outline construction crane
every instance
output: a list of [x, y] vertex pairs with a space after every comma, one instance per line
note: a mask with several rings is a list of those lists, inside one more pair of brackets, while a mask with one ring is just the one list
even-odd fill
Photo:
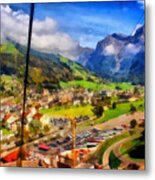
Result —
[[70, 118], [71, 125], [72, 137], [72, 157], [73, 159], [72, 168], [75, 168], [77, 160], [76, 151], [76, 119], [74, 119]]
[[[72, 148], [70, 152], [69, 154], [68, 152], [68, 157], [66, 159], [66, 165], [67, 163], [68, 162], [69, 167], [74, 168], [75, 168], [77, 164], [77, 160], [76, 145], [76, 120], [75, 118], [67, 117], [69, 116], [65, 114], [65, 118], [70, 122], [71, 129], [72, 143]], [[59, 162], [61, 162], [61, 158], [63, 158], [63, 156], [60, 155], [59, 158]], [[64, 157], [63, 163], [64, 163], [65, 159]]]

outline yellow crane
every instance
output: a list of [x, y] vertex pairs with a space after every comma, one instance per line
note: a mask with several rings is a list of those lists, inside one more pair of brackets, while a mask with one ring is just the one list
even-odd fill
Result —
[[69, 118], [71, 123], [72, 138], [72, 157], [73, 159], [72, 168], [75, 168], [77, 162], [76, 149], [76, 119]]

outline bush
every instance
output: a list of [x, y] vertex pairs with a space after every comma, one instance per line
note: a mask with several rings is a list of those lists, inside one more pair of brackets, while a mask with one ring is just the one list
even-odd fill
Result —
[[136, 119], [134, 119], [130, 121], [130, 126], [131, 128], [135, 128], [137, 126], [137, 122]]
[[102, 115], [104, 111], [103, 107], [101, 106], [95, 106], [92, 110], [93, 113], [98, 117], [102, 116]]
[[134, 105], [131, 105], [130, 108], [130, 112], [132, 113], [136, 112], [137, 109], [136, 108]]
[[116, 109], [116, 102], [113, 102], [112, 107], [112, 109]]
[[113, 152], [113, 150], [110, 154], [109, 159], [109, 165], [111, 169], [116, 169], [120, 166], [121, 162], [120, 159], [117, 158]]

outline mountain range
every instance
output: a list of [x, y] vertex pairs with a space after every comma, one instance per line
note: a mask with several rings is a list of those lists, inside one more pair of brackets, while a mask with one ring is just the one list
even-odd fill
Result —
[[[60, 88], [61, 82], [65, 82], [77, 80], [83, 80], [98, 83], [107, 81], [124, 82], [132, 82], [132, 84], [140, 84], [144, 85], [144, 58], [145, 54], [144, 43], [144, 25], [143, 27], [138, 28], [134, 34], [130, 36], [128, 36], [121, 34], [116, 34], [109, 35], [102, 40], [97, 43], [96, 49], [86, 48], [81, 48], [80, 50], [81, 54], [77, 61], [73, 61], [63, 57], [57, 54], [50, 54], [41, 52], [31, 49], [30, 56], [29, 69], [29, 73], [28, 82], [29, 86], [34, 86], [39, 88], [37, 89], [46, 88], [51, 89]], [[24, 79], [25, 67], [25, 61], [26, 47], [19, 44], [10, 40], [9, 42], [4, 44], [0, 45], [1, 51], [1, 68], [0, 74], [5, 74], [10, 76], [15, 75], [22, 81]]]
[[107, 36], [102, 40], [98, 42], [96, 47], [95, 50], [87, 50], [82, 54], [81, 55], [77, 61], [87, 68], [91, 71], [102, 77], [111, 81], [120, 82], [129, 81], [133, 83], [134, 84], [144, 84], [145, 74], [145, 57], [144, 30], [144, 26], [141, 26], [136, 30], [134, 34], [129, 36], [121, 34], [117, 34], [115, 33]]

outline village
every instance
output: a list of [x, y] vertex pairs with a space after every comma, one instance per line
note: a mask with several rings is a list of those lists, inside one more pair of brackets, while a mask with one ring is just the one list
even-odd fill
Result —
[[[80, 88], [74, 88], [58, 90], [58, 91], [50, 93], [47, 89], [44, 89], [41, 94], [34, 90], [30, 89], [28, 91], [26, 109], [24, 113], [22, 111], [22, 103], [16, 104], [13, 103], [14, 98], [10, 97], [2, 99], [1, 118], [1, 157], [1, 162], [4, 166], [11, 163], [15, 163], [17, 159], [17, 153], [15, 153], [13, 157], [14, 149], [21, 147], [21, 119], [23, 114], [24, 118], [23, 133], [23, 141], [26, 149], [29, 153], [25, 157], [25, 162], [30, 162], [28, 166], [38, 166], [53, 167], [64, 166], [69, 163], [68, 167], [72, 167], [72, 162], [70, 162], [72, 158], [67, 158], [65, 161], [66, 156], [66, 152], [71, 152], [73, 144], [72, 143], [73, 140], [71, 128], [71, 119], [74, 119], [77, 127], [75, 140], [78, 159], [79, 159], [77, 165], [83, 162], [84, 157], [96, 149], [99, 144], [107, 139], [115, 136], [130, 128], [130, 125], [120, 124], [116, 127], [112, 127], [111, 129], [103, 130], [96, 129], [94, 123], [104, 112], [98, 114], [95, 110], [92, 116], [81, 114], [79, 116], [74, 112], [75, 116], [69, 117], [69, 114], [57, 115], [50, 113], [42, 113], [42, 109], [50, 111], [50, 109], [55, 108], [59, 110], [61, 107], [65, 107], [67, 113], [67, 108], [78, 107], [84, 107], [88, 105], [95, 107], [101, 106], [105, 110], [112, 108], [116, 108], [117, 104], [128, 102], [134, 102], [142, 98], [143, 98], [143, 93], [139, 93], [143, 90], [143, 87], [137, 87], [131, 91], [125, 91], [119, 88], [112, 90], [103, 90], [96, 92]], [[33, 162], [38, 162], [37, 165], [29, 165]], [[115, 97], [115, 101], [111, 100]], [[82, 124], [86, 122], [86, 126]], [[131, 108], [135, 111], [133, 107]]]

